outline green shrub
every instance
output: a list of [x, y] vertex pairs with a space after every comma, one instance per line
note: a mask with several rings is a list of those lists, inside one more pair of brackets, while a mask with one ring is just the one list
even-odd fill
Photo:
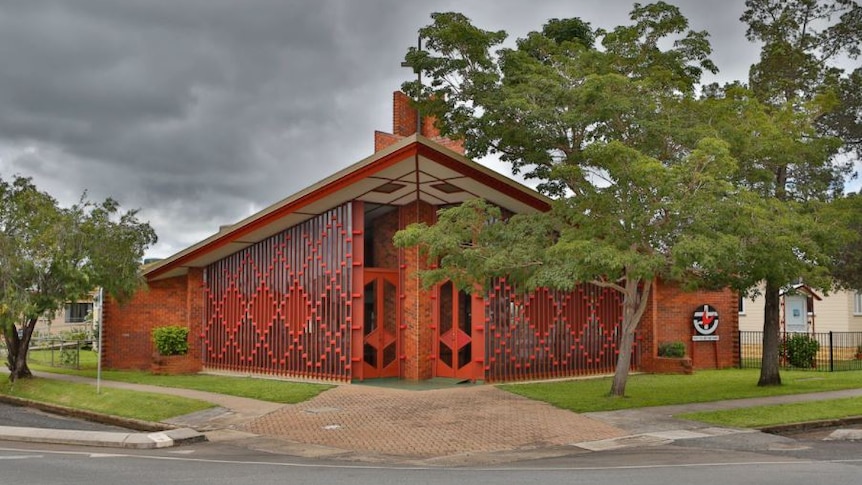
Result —
[[783, 354], [791, 366], [801, 368], [813, 368], [815, 365], [815, 359], [820, 346], [817, 340], [809, 335], [797, 333], [787, 337], [783, 346]]
[[659, 344], [658, 351], [658, 357], [667, 357], [680, 358], [685, 356], [686, 350], [685, 344], [682, 342], [676, 341], [678, 342], [664, 342]]
[[59, 358], [61, 366], [73, 367], [77, 367], [78, 363], [78, 353], [77, 349], [71, 348], [62, 348], [60, 352]]
[[79, 341], [83, 341], [92, 339], [92, 334], [87, 329], [81, 328], [77, 328], [75, 329], [68, 330], [60, 333], [59, 336], [62, 340]]
[[153, 339], [156, 349], [159, 354], [164, 356], [175, 355], [183, 355], [187, 353], [189, 348], [188, 339], [189, 329], [181, 326], [165, 326], [153, 329]]
[[53, 340], [58, 339], [65, 342], [71, 341], [79, 344], [81, 350], [89, 350], [93, 348], [93, 344], [94, 336], [92, 331], [84, 327], [80, 328], [74, 328], [60, 332], [55, 338], [49, 335], [45, 336]]

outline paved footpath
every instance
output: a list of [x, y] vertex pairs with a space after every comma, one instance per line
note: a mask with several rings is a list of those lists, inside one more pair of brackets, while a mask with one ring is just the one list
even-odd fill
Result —
[[[855, 396], [862, 396], [862, 389], [835, 392], [715, 402], [608, 412], [577, 414], [509, 393], [485, 384], [433, 390], [404, 390], [362, 385], [339, 385], [305, 402], [293, 405], [278, 404], [193, 390], [104, 381], [101, 386], [175, 395], [204, 400], [216, 404], [215, 408], [168, 420], [168, 424], [205, 433], [209, 441], [222, 441], [250, 448], [307, 457], [323, 457], [366, 461], [403, 460], [422, 460], [428, 463], [453, 464], [522, 459], [668, 443], [676, 440], [752, 432], [748, 430], [711, 427], [707, 424], [675, 419], [673, 415], [688, 412]], [[93, 384], [94, 379], [45, 373], [46, 377]]]

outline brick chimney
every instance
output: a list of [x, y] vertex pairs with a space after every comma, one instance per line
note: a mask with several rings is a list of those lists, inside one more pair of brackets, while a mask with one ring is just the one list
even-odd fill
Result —
[[[411, 99], [401, 91], [394, 91], [393, 96], [393, 133], [375, 131], [375, 153], [395, 143], [401, 139], [415, 134], [417, 129], [417, 111], [410, 106]], [[442, 137], [439, 132], [434, 126], [434, 119], [430, 117], [423, 117], [421, 129], [421, 135], [443, 145], [456, 152], [463, 155], [465, 152], [462, 141], [455, 141]]]

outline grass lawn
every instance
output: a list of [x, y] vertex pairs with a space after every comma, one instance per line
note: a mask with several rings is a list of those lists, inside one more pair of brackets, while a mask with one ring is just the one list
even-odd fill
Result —
[[0, 383], [0, 394], [22, 398], [117, 416], [157, 422], [172, 417], [182, 415], [214, 407], [211, 403], [181, 397], [116, 389], [102, 388], [101, 394], [97, 394], [94, 386], [40, 378], [20, 380], [13, 384], [7, 381]]
[[647, 374], [630, 376], [626, 388], [626, 397], [620, 398], [608, 396], [611, 385], [611, 377], [539, 383], [499, 385], [501, 389], [533, 399], [547, 402], [558, 407], [576, 412], [605, 411], [643, 407], [716, 401], [721, 400], [818, 392], [862, 387], [862, 374], [855, 372], [816, 373], [801, 371], [781, 371], [783, 385], [775, 387], [757, 387], [759, 369], [700, 370], [691, 375], [665, 375]]
[[[501, 389], [576, 412], [606, 411], [642, 407], [818, 392], [862, 387], [862, 374], [854, 372], [781, 371], [783, 386], [758, 388], [759, 369], [729, 369], [713, 371], [698, 371], [692, 375], [630, 375], [625, 398], [608, 397], [611, 377], [536, 383], [499, 385]], [[104, 370], [101, 378], [108, 380], [193, 389], [283, 403], [296, 403], [309, 399], [332, 386], [252, 378], [203, 375], [160, 376], [140, 371], [118, 371]], [[678, 417], [736, 427], [754, 427], [862, 415], [862, 398], [742, 409], [730, 411], [692, 414]], [[96, 353], [81, 351], [80, 370], [47, 366], [31, 362], [33, 370], [96, 377]], [[37, 359], [44, 362], [48, 356], [40, 355]]]
[[762, 427], [775, 425], [841, 418], [854, 417], [862, 415], [862, 397], [783, 404], [771, 406], [760, 406], [740, 409], [706, 412], [690, 413], [674, 416], [679, 418], [710, 423], [722, 426], [737, 427]]
[[[255, 399], [277, 403], [292, 404], [305, 401], [332, 387], [324, 384], [302, 383], [277, 380], [256, 378], [219, 376], [199, 374], [189, 375], [155, 375], [145, 371], [128, 371], [102, 370], [102, 379], [167, 387], [184, 388]], [[46, 372], [75, 375], [96, 378], [97, 370], [96, 352], [82, 350], [80, 360], [80, 369], [53, 367], [37, 362], [46, 362], [44, 354], [35, 356], [36, 360], [28, 359], [31, 369]]]

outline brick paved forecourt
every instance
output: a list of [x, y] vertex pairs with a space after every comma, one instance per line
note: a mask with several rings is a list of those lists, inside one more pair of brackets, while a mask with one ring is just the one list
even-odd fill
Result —
[[478, 453], [521, 449], [525, 450], [619, 437], [625, 434], [622, 430], [602, 422], [505, 392], [490, 386], [418, 391], [379, 388], [369, 386], [345, 385], [327, 391], [313, 399], [297, 405], [289, 405], [236, 428], [242, 431], [303, 443], [355, 451], [414, 457], [427, 457], [469, 453]]

